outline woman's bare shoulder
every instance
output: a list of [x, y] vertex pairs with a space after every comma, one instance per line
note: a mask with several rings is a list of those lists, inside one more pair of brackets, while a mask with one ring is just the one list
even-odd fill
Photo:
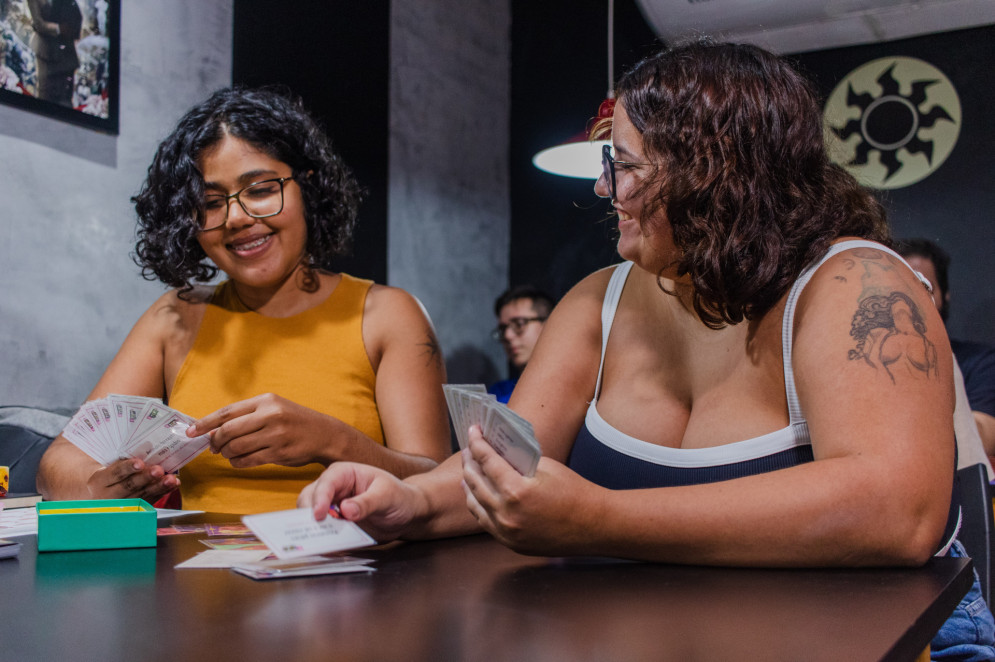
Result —
[[[896, 290], [901, 291], [919, 304], [932, 305], [928, 288], [904, 261], [880, 245], [848, 248], [831, 257], [815, 271], [800, 300], [800, 304], [822, 299], [831, 291], [846, 298], [862, 300]], [[813, 296], [816, 292], [823, 296]]]
[[[794, 323], [795, 345], [793, 349], [796, 376], [806, 379], [806, 368], [824, 373], [835, 364], [841, 371], [846, 368], [852, 382], [877, 383], [863, 378], [884, 378], [887, 384], [897, 384], [910, 378], [933, 380], [940, 374], [949, 375], [951, 370], [950, 350], [943, 323], [926, 286], [904, 261], [883, 248], [863, 246], [842, 251], [826, 261], [815, 273], [798, 300]], [[858, 368], [871, 371], [864, 374], [852, 372]]]
[[[609, 267], [595, 272], [584, 278], [568, 291], [556, 305], [544, 327], [539, 339], [533, 359], [539, 354], [548, 352], [552, 355], [560, 355], [560, 361], [566, 356], [577, 357], [586, 352], [593, 351], [600, 351], [601, 335], [601, 312], [605, 295], [614, 267]], [[540, 353], [543, 344], [551, 347]]]
[[200, 324], [207, 306], [211, 299], [214, 290], [213, 286], [196, 286], [190, 291], [182, 293], [178, 290], [170, 290], [161, 295], [149, 308], [143, 317], [144, 321], [165, 336], [181, 333], [188, 333], [196, 331]]
[[428, 313], [423, 304], [413, 295], [401, 288], [373, 283], [368, 290], [366, 297], [364, 315], [364, 323], [385, 324], [392, 327], [396, 323], [423, 323], [429, 320]]
[[614, 272], [621, 265], [613, 265], [591, 273], [576, 284], [566, 293], [558, 304], [557, 309], [580, 313], [588, 316], [592, 307], [600, 311], [609, 282]]

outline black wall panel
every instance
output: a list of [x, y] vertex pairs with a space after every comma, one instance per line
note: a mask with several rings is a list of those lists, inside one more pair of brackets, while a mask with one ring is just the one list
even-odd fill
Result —
[[389, 58], [389, 0], [296, 0], [290, 3], [261, 0], [236, 0], [234, 4], [233, 83], [250, 86], [276, 84], [287, 85], [323, 123], [335, 146], [368, 194], [361, 208], [351, 256], [343, 257], [338, 268], [351, 274], [386, 282]]

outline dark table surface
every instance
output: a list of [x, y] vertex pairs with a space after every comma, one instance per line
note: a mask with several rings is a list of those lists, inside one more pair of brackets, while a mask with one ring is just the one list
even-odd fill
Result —
[[[692, 567], [593, 559], [552, 559], [521, 556], [483, 535], [434, 542], [400, 543], [354, 553], [376, 559], [376, 573], [256, 581], [224, 569], [173, 569], [175, 565], [205, 550], [201, 534], [160, 537], [156, 549], [37, 553], [35, 537], [20, 537], [23, 548], [17, 560], [0, 560], [0, 659], [9, 662], [44, 660], [261, 660], [283, 662], [306, 660], [773, 660], [914, 660], [971, 585], [971, 565], [967, 559], [935, 559], [920, 569], [821, 570], [765, 570]], [[175, 522], [236, 522], [237, 516], [211, 515], [182, 517]]]

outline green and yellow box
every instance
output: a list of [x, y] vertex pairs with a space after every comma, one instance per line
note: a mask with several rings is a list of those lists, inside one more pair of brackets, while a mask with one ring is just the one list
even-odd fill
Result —
[[85, 550], [148, 547], [156, 547], [157, 521], [155, 509], [142, 499], [115, 499], [108, 500], [47, 501], [36, 504], [38, 519], [38, 551]]

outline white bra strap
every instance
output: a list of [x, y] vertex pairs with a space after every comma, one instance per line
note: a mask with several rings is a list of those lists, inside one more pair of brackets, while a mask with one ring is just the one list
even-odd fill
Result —
[[595, 393], [592, 402], [596, 402], [599, 396], [606, 348], [614, 318], [623, 288], [633, 264], [630, 260], [616, 266], [608, 284], [604, 297], [601, 316], [602, 340], [601, 355]]

